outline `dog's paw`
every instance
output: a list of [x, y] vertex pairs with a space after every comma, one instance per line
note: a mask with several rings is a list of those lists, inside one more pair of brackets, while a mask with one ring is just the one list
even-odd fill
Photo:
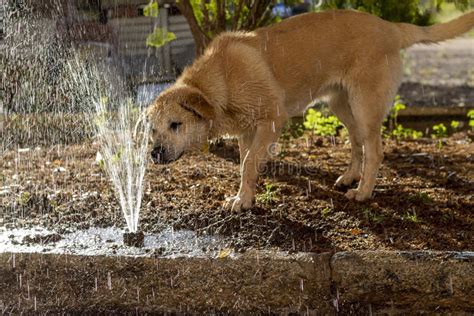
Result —
[[339, 176], [334, 185], [337, 188], [346, 187], [351, 185], [355, 182], [360, 180], [361, 176], [359, 175], [355, 175], [347, 173], [343, 174], [344, 175]]
[[225, 208], [234, 212], [237, 212], [244, 209], [250, 209], [253, 205], [252, 199], [245, 199], [245, 198], [238, 195], [227, 199], [224, 205]]
[[345, 195], [346, 199], [347, 198], [350, 200], [355, 200], [360, 202], [365, 201], [371, 198], [371, 193], [365, 193], [358, 189], [351, 189], [350, 191], [349, 189]]

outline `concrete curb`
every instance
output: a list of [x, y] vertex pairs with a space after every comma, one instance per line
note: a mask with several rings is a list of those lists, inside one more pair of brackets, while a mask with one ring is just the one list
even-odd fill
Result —
[[275, 252], [252, 251], [234, 258], [217, 259], [201, 258], [176, 258], [89, 257], [65, 255], [19, 254], [6, 253], [0, 254], [0, 310], [5, 313], [38, 312], [66, 312], [161, 313], [165, 312], [188, 313], [222, 312], [227, 313], [297, 313], [314, 314], [357, 313], [428, 312], [441, 311], [474, 313], [474, 252], [433, 252], [361, 251], [317, 254], [303, 253], [289, 255]]
[[412, 252], [359, 251], [336, 253], [331, 259], [332, 276], [331, 281], [335, 284], [336, 296], [343, 309], [358, 301], [394, 310], [398, 312], [417, 311], [432, 312], [442, 310], [465, 311], [463, 312], [474, 311], [474, 252], [438, 252], [420, 251]]

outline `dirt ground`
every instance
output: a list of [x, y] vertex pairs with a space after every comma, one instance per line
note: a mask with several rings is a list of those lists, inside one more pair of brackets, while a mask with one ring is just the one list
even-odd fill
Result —
[[[145, 183], [143, 206], [139, 225], [145, 233], [158, 232], [170, 225], [176, 230], [184, 229], [196, 231], [200, 234], [217, 234], [227, 239], [227, 246], [241, 252], [251, 248], [277, 248], [289, 251], [312, 251], [316, 252], [365, 249], [442, 250], [474, 250], [474, 145], [466, 134], [459, 134], [440, 142], [435, 140], [403, 141], [385, 140], [385, 157], [373, 199], [364, 203], [350, 202], [343, 196], [344, 192], [333, 189], [333, 183], [347, 165], [351, 149], [343, 138], [323, 138], [311, 135], [283, 142], [281, 156], [270, 161], [258, 185], [257, 206], [247, 211], [232, 213], [222, 207], [225, 199], [237, 192], [239, 183], [237, 144], [231, 140], [214, 144], [211, 153], [192, 153], [169, 165], [149, 165]], [[93, 143], [78, 145], [42, 147], [5, 152], [0, 162], [0, 225], [8, 228], [40, 226], [56, 230], [59, 234], [89, 227], [126, 226], [108, 179], [95, 160], [97, 149]]]

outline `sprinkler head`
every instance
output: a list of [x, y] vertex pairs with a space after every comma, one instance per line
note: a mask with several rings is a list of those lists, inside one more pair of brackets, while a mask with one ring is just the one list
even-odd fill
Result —
[[144, 245], [144, 233], [142, 232], [125, 232], [123, 235], [123, 240], [125, 245], [131, 247], [135, 247], [142, 248]]

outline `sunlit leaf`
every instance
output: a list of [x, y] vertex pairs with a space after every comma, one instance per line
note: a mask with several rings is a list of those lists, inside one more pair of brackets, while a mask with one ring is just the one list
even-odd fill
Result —
[[161, 47], [167, 43], [172, 41], [176, 39], [176, 35], [174, 33], [170, 32], [158, 27], [156, 27], [153, 33], [149, 34], [146, 41], [146, 45], [149, 46], [158, 48]]
[[159, 13], [159, 10], [158, 3], [154, 1], [152, 1], [147, 5], [145, 6], [143, 10], [144, 16], [149, 17], [157, 17]]

